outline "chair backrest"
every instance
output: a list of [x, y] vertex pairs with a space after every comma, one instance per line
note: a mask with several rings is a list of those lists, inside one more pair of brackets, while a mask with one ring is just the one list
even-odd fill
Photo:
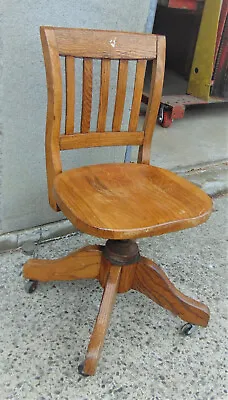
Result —
[[[49, 197], [49, 202], [53, 209], [59, 210], [53, 195], [53, 182], [55, 178], [62, 170], [60, 151], [73, 149], [106, 146], [135, 145], [139, 146], [138, 162], [149, 164], [150, 160], [150, 151], [152, 136], [157, 117], [163, 84], [165, 57], [165, 37], [149, 34], [124, 32], [52, 27], [41, 26], [40, 31], [46, 70], [48, 94], [48, 101], [46, 131], [46, 161]], [[90, 131], [92, 102], [93, 64], [93, 59], [101, 60], [99, 107], [97, 111], [97, 125], [95, 133]], [[83, 59], [81, 121], [80, 132], [76, 133], [74, 128], [75, 112], [75, 58]], [[148, 60], [152, 60], [152, 72], [150, 93], [143, 131], [137, 131], [138, 121], [146, 67]], [[132, 102], [127, 131], [121, 131], [127, 85], [128, 69], [128, 63], [132, 60], [136, 62], [134, 89], [132, 95]], [[109, 96], [111, 60], [118, 60], [118, 75], [115, 96], [115, 104], [113, 114], [112, 129], [106, 130], [106, 124]], [[63, 103], [65, 107], [65, 132], [61, 134], [61, 122]], [[63, 79], [61, 57], [65, 57], [65, 81], [63, 86]], [[65, 87], [65, 104], [63, 100], [63, 87]]]

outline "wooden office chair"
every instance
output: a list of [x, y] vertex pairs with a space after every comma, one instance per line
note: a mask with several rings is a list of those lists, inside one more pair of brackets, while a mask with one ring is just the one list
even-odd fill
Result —
[[[204, 326], [208, 325], [209, 311], [205, 305], [184, 295], [176, 289], [158, 265], [141, 255], [134, 239], [162, 234], [196, 226], [206, 221], [211, 213], [212, 201], [204, 192], [191, 183], [167, 170], [150, 165], [150, 148], [162, 90], [165, 59], [165, 37], [147, 34], [50, 27], [41, 27], [41, 36], [47, 76], [48, 100], [46, 135], [46, 159], [49, 201], [52, 208], [57, 211], [62, 210], [66, 217], [79, 229], [88, 234], [107, 239], [106, 246], [88, 246], [72, 253], [68, 256], [59, 260], [30, 260], [24, 266], [24, 277], [33, 281], [70, 280], [88, 278], [99, 280], [104, 290], [101, 304], [84, 363], [80, 367], [80, 372], [85, 375], [93, 375], [96, 370], [116, 295], [134, 288], [189, 323]], [[116, 145], [139, 145], [138, 163], [115, 163], [93, 165], [62, 171], [60, 152], [64, 150]], [[96, 132], [90, 132], [90, 125], [92, 100], [93, 59], [101, 59], [100, 98]], [[83, 58], [83, 75], [81, 129], [77, 134], [74, 129], [75, 86], [75, 58]], [[125, 100], [129, 60], [136, 60], [136, 70], [128, 130], [120, 132]], [[153, 61], [150, 95], [143, 131], [137, 131], [138, 119], [146, 66], [148, 59]], [[106, 122], [109, 94], [110, 67], [112, 60], [119, 60], [118, 75], [112, 128], [112, 132], [106, 132]], [[66, 97], [65, 133], [61, 133], [61, 122], [63, 89], [60, 57], [65, 57]]]

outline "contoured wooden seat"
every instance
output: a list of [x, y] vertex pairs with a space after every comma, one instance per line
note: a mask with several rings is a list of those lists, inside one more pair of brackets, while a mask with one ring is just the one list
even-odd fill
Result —
[[54, 195], [60, 208], [72, 223], [81, 230], [92, 235], [108, 239], [128, 239], [151, 236], [196, 226], [207, 219], [211, 209], [211, 199], [200, 189], [186, 180], [167, 170], [143, 164], [132, 164], [103, 164], [83, 167], [63, 172], [54, 179]]
[[[141, 255], [133, 238], [157, 235], [195, 226], [206, 221], [212, 210], [212, 201], [202, 190], [182, 178], [167, 170], [150, 165], [150, 154], [151, 142], [160, 102], [163, 82], [165, 59], [165, 37], [147, 34], [50, 27], [41, 27], [41, 37], [46, 69], [48, 93], [48, 102], [46, 132], [46, 160], [49, 200], [51, 207], [56, 211], [61, 210], [78, 229], [91, 235], [108, 239], [105, 246], [89, 246], [78, 250], [59, 260], [29, 260], [24, 266], [24, 277], [34, 281], [65, 280], [89, 278], [98, 279], [104, 290], [100, 308], [88, 349], [85, 361], [78, 370], [85, 375], [94, 375], [101, 352], [116, 294], [133, 289], [140, 291], [163, 307], [169, 310], [191, 324], [206, 326], [209, 319], [209, 310], [205, 305], [186, 296], [176, 289], [158, 265]], [[74, 149], [99, 147], [127, 145], [139, 146], [138, 162], [134, 164], [129, 163], [92, 165], [63, 171], [61, 159], [61, 151]], [[147, 60], [152, 60], [152, 70], [150, 96], [144, 125], [141, 131], [137, 130], [139, 113]], [[93, 83], [93, 59], [101, 62], [99, 103], [96, 130], [90, 131], [91, 121]], [[122, 130], [122, 122], [128, 78], [128, 68], [130, 60], [136, 63], [134, 87], [128, 127]], [[78, 82], [75, 72], [75, 59], [83, 59], [81, 123], [79, 132], [75, 132], [75, 98]], [[113, 114], [112, 127], [107, 130], [106, 123], [109, 100], [111, 65], [114, 59], [118, 61], [118, 73]], [[64, 108], [63, 96], [65, 79], [65, 131], [61, 127], [61, 119]], [[61, 57], [65, 60], [65, 74], [62, 73]]]

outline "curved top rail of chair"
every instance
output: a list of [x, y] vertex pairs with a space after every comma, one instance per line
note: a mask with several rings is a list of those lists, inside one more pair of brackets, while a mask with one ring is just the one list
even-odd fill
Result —
[[157, 38], [156, 35], [145, 33], [129, 32], [105, 30], [99, 30], [75, 28], [67, 28], [47, 26], [43, 26], [40, 28], [42, 33], [50, 31], [54, 32], [58, 50], [60, 55], [70, 55], [76, 57], [96, 58], [121, 59], [137, 60], [142, 59], [152, 59], [156, 58], [157, 49], [156, 51]]

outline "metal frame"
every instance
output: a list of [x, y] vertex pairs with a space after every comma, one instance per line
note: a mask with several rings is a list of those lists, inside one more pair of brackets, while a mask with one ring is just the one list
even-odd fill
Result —
[[200, 27], [195, 50], [189, 81], [187, 90], [187, 94], [197, 97], [208, 102], [210, 95], [211, 85], [214, 66], [214, 62], [216, 43], [221, 7], [221, 0], [206, 0], [205, 3]]
[[[199, 0], [160, 0], [158, 2], [159, 5], [166, 6], [170, 8], [175, 8], [189, 10], [195, 11], [198, 8], [198, 4], [197, 4]], [[200, 0], [201, 1], [203, 0]]]
[[[211, 90], [213, 83], [212, 76], [214, 70], [214, 76], [223, 69], [225, 64], [224, 59], [227, 59], [228, 49], [228, 43], [224, 42], [221, 51], [221, 40], [222, 34], [225, 35], [224, 31], [225, 23], [227, 16], [228, 5], [227, 0], [205, 0], [201, 23], [199, 32], [187, 90], [187, 94], [175, 95], [168, 95], [162, 96], [158, 117], [158, 122], [164, 127], [169, 127], [174, 119], [183, 119], [186, 107], [196, 104], [219, 103], [228, 102], [227, 98], [218, 97], [214, 96], [210, 96]], [[192, 2], [196, 3], [198, 1], [169, 0], [169, 7], [174, 6], [181, 8], [184, 2], [186, 7]], [[142, 102], [148, 104], [148, 97], [147, 93], [143, 93]], [[218, 57], [221, 52], [219, 60], [217, 60], [217, 66], [215, 69], [215, 62]]]
[[197, 10], [197, 0], [169, 0], [169, 2], [168, 7], [173, 8], [185, 9], [189, 10], [193, 10], [193, 11]]

